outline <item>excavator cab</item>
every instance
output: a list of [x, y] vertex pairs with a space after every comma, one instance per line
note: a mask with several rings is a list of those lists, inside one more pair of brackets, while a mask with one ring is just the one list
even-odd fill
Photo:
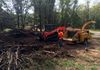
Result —
[[44, 26], [45, 32], [49, 32], [53, 30], [58, 26], [54, 24], [45, 24]]
[[44, 40], [46, 41], [50, 41], [53, 42], [58, 41], [59, 37], [58, 39], [58, 31], [60, 30], [64, 30], [64, 26], [60, 26], [59, 24], [46, 24], [45, 26], [45, 30], [42, 35]]

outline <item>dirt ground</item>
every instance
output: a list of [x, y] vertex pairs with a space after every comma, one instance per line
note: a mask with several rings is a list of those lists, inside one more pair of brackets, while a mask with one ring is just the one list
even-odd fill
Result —
[[[100, 70], [100, 39], [99, 35], [100, 37], [100, 32], [99, 32], [94, 33], [93, 31], [93, 36], [91, 37], [93, 37], [89, 42], [88, 46], [88, 50], [86, 50], [84, 44], [72, 44], [74, 45], [67, 44], [63, 44], [65, 45], [61, 48], [59, 48], [57, 44], [45, 45], [44, 49], [43, 49], [40, 51], [38, 51], [39, 55], [39, 57], [47, 58], [56, 60], [58, 63], [58, 64], [55, 70]], [[52, 68], [51, 70], [53, 70]]]
[[55, 44], [49, 45], [47, 45], [45, 49], [43, 49], [42, 53], [44, 52], [45, 55], [43, 56], [43, 53], [42, 55], [43, 57], [47, 56], [49, 58], [55, 59], [58, 60], [58, 65], [56, 70], [100, 70], [100, 39], [99, 35], [100, 37], [100, 32], [99, 32], [94, 33], [93, 31], [93, 36], [91, 37], [93, 37], [89, 42], [88, 46], [88, 50], [86, 50], [84, 44], [74, 44], [72, 45], [66, 44], [61, 48], [57, 48], [59, 47]]
[[[73, 56], [75, 58], [71, 60], [69, 59], [67, 60], [65, 64], [65, 69], [58, 69], [61, 70], [100, 70], [100, 32], [94, 32], [93, 30], [92, 34], [93, 32], [93, 36], [91, 37], [93, 37], [89, 44], [89, 46], [87, 51], [84, 49], [84, 45], [76, 44], [78, 45], [71, 45], [73, 46], [69, 45], [67, 46], [70, 47], [74, 47], [74, 49], [69, 49], [71, 50], [65, 49], [63, 50], [67, 50], [69, 54]], [[68, 62], [68, 60], [71, 61], [75, 61], [73, 62]], [[67, 62], [67, 66], [66, 64]], [[70, 65], [71, 64], [73, 65]]]
[[[23, 45], [25, 46], [27, 46], [25, 47], [30, 49], [27, 51], [23, 51], [27, 53], [24, 53], [24, 55], [22, 54], [17, 55], [17, 56], [21, 61], [22, 57], [24, 61], [29, 61], [24, 63], [24, 62], [21, 64], [29, 64], [26, 66], [30, 66], [23, 70], [34, 70], [32, 69], [37, 70], [100, 70], [100, 32], [96, 32], [92, 31], [93, 35], [92, 37], [93, 37], [90, 41], [88, 45], [88, 50], [86, 50], [84, 44], [73, 44], [71, 45], [66, 43], [68, 42], [64, 42], [64, 46], [61, 48], [59, 48], [57, 44], [53, 43], [47, 45], [46, 43], [44, 46], [39, 46], [40, 49], [36, 48], [38, 49], [34, 49], [28, 48], [33, 46], [29, 45], [31, 46]], [[25, 38], [24, 43], [24, 44], [30, 41], [31, 41], [32, 44], [33, 42], [33, 38], [29, 38], [26, 40]], [[0, 63], [1, 66], [2, 64], [2, 60], [4, 59], [1, 59]], [[43, 44], [41, 43], [43, 42], [39, 43], [37, 44]], [[19, 39], [18, 40], [19, 42]], [[1, 55], [0, 57], [1, 58]], [[4, 57], [5, 59], [5, 56]]]

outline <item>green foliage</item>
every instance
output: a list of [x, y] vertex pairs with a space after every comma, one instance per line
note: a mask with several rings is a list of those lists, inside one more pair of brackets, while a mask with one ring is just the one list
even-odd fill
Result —
[[33, 65], [33, 69], [38, 70], [55, 70], [56, 65], [58, 64], [56, 60], [52, 59], [35, 59], [32, 61]]
[[73, 60], [69, 60], [65, 62], [64, 61], [64, 66], [69, 67], [74, 67], [75, 66], [74, 62], [75, 63]]
[[0, 31], [4, 30], [6, 28], [14, 28], [15, 26], [14, 20], [14, 18], [15, 20], [14, 15], [10, 14], [9, 13], [5, 11], [1, 8], [0, 11], [1, 11], [0, 14]]
[[[74, 27], [80, 27], [84, 21], [88, 17], [90, 19], [91, 19], [95, 18], [97, 22], [95, 25], [96, 30], [97, 29], [100, 29], [100, 17], [99, 19], [100, 15], [99, 13], [100, 9], [100, 3], [95, 4], [95, 5], [90, 8], [88, 2], [87, 5], [78, 5], [78, 0], [58, 0], [61, 2], [57, 5], [59, 6], [59, 10], [56, 9], [57, 6], [55, 6], [55, 2], [57, 1], [53, 0], [14, 0], [11, 2], [8, 0], [1, 0], [0, 3], [0, 11], [5, 11], [4, 13], [0, 14], [0, 25], [1, 29], [3, 29], [6, 27], [2, 28], [3, 26], [7, 26], [7, 27], [11, 26], [15, 27], [17, 26], [19, 27], [23, 27], [29, 24], [30, 23], [31, 25], [36, 24], [40, 24], [41, 26], [45, 24], [54, 24], [59, 23], [65, 25], [70, 24]], [[34, 6], [34, 13], [31, 14], [27, 12], [31, 9], [32, 11]], [[6, 3], [9, 1], [13, 6], [12, 7]], [[15, 23], [17, 25], [15, 26]], [[1, 9], [4, 8], [6, 9]], [[2, 23], [4, 24], [1, 24]]]
[[61, 62], [62, 66], [69, 68], [68, 69], [72, 68], [70, 69], [74, 69], [77, 70], [75, 69], [80, 70], [84, 70], [85, 66], [84, 65], [75, 63], [75, 61], [73, 60], [68, 60], [64, 61], [62, 64]]
[[90, 69], [92, 70], [97, 70], [97, 68], [95, 66]]

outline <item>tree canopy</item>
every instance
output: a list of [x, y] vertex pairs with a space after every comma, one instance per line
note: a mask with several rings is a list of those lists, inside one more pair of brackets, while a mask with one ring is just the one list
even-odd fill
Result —
[[[85, 20], [91, 19], [95, 19], [97, 22], [95, 26], [95, 28], [99, 29], [100, 25], [99, 23], [100, 21], [100, 17], [99, 19], [100, 15], [99, 13], [100, 7], [100, 3], [97, 3], [92, 6], [90, 6], [90, 2], [87, 0], [86, 4], [84, 5], [79, 5], [78, 2], [80, 0], [0, 0], [0, 28], [1, 28], [0, 30], [3, 30], [5, 28], [23, 28], [29, 24], [33, 25], [40, 24], [42, 28], [42, 25], [47, 24], [54, 24], [59, 23], [65, 25], [69, 24], [73, 26], [74, 27], [80, 27], [84, 21]], [[54, 3], [59, 2], [57, 5]], [[32, 13], [28, 12], [30, 11], [34, 13]], [[58, 10], [57, 8], [58, 6]]]

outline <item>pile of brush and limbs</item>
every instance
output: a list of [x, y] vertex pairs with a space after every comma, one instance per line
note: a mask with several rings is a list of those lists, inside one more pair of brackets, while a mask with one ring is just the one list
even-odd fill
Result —
[[9, 32], [6, 32], [0, 33], [0, 69], [3, 70], [20, 70], [31, 69], [31, 67], [33, 67], [32, 69], [34, 69], [34, 60], [36, 60], [36, 62], [39, 61], [47, 59], [51, 59], [55, 57], [62, 57], [60, 56], [65, 57], [67, 54], [68, 56], [67, 51], [66, 51], [65, 55], [62, 55], [64, 51], [60, 51], [59, 47], [56, 46], [58, 45], [54, 43], [52, 46], [50, 44], [52, 43], [47, 44], [49, 43], [44, 43], [44, 42], [39, 40], [38, 36], [39, 34], [35, 32], [28, 31], [26, 30], [16, 29]]

